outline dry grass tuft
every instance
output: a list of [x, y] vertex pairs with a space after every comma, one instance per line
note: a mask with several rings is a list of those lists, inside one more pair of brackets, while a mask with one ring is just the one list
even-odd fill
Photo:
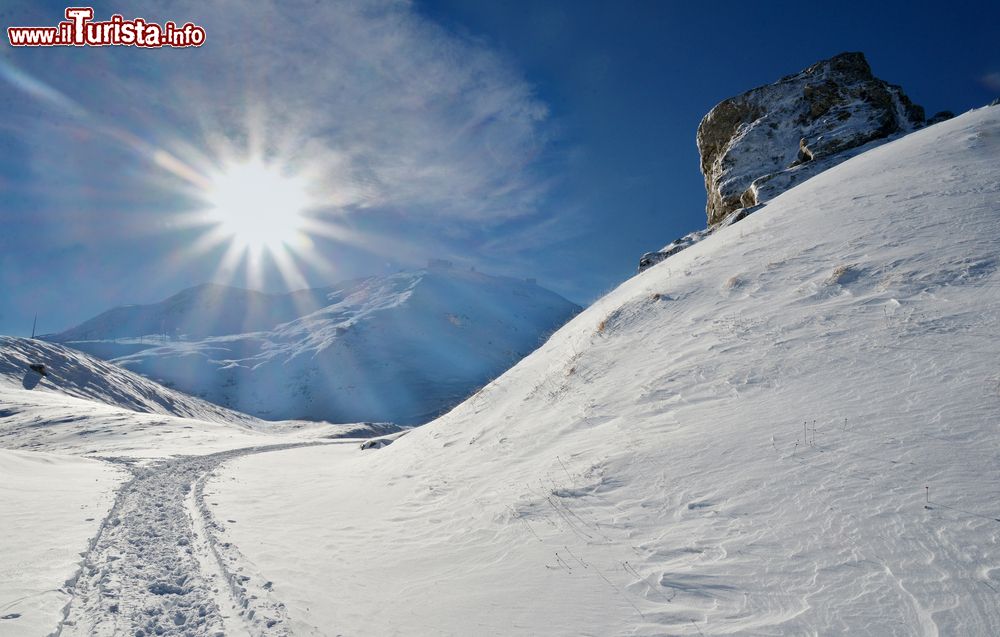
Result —
[[856, 273], [854, 270], [855, 264], [841, 264], [836, 267], [831, 275], [826, 282], [827, 285], [834, 285], [848, 282], [856, 278]]

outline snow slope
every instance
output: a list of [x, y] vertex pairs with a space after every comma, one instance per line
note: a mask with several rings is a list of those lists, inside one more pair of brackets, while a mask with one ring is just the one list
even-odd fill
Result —
[[[254, 418], [207, 402], [168, 388], [141, 376], [73, 349], [53, 343], [23, 338], [0, 336], [0, 390], [29, 390], [35, 394], [55, 394], [84, 399], [137, 412], [178, 416], [228, 424], [249, 425], [259, 421]], [[28, 367], [32, 364], [44, 364], [47, 373], [42, 376]]]
[[232, 459], [204, 490], [224, 524], [221, 537], [241, 548], [250, 575], [283, 603], [295, 634], [466, 635], [716, 635], [721, 634], [1000, 635], [1000, 351], [1000, 107], [974, 111], [871, 150], [783, 193], [761, 211], [629, 280], [564, 326], [544, 346], [448, 414], [379, 450], [315, 447]]
[[[231, 316], [214, 305], [207, 311], [203, 302], [175, 319], [187, 325], [198, 312], [209, 313], [212, 337], [182, 339], [150, 347], [150, 338], [137, 342], [143, 328], [127, 329], [125, 319], [98, 318], [55, 338], [75, 347], [101, 355], [129, 353], [113, 360], [119, 365], [206, 400], [270, 420], [299, 419], [338, 422], [387, 421], [405, 424], [423, 423], [454, 405], [538, 346], [542, 339], [579, 310], [577, 306], [533, 283], [445, 267], [348, 282], [339, 287], [297, 293], [273, 300], [281, 310], [301, 309], [296, 319], [247, 334], [237, 312]], [[112, 334], [133, 337], [120, 344], [107, 340]], [[77, 341], [79, 335], [105, 340]], [[108, 314], [131, 312], [127, 307]], [[144, 317], [153, 311], [134, 310]]]

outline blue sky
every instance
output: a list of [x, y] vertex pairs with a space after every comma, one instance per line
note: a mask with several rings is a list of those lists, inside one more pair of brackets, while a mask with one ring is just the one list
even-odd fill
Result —
[[[699, 120], [716, 102], [845, 50], [864, 50], [877, 76], [899, 85], [929, 113], [947, 109], [959, 112], [987, 103], [1000, 93], [1000, 6], [995, 3], [733, 3], [419, 0], [409, 4], [385, 0], [316, 3], [152, 1], [93, 4], [98, 20], [117, 12], [154, 21], [195, 21], [208, 31], [205, 47], [182, 50], [138, 50], [130, 47], [15, 49], [3, 42], [0, 65], [0, 333], [26, 334], [37, 310], [40, 332], [59, 331], [115, 305], [154, 302], [191, 285], [212, 281], [277, 290], [420, 266], [430, 257], [443, 257], [493, 273], [528, 277], [584, 304], [633, 274], [640, 255], [704, 224], [704, 193], [693, 136]], [[204, 175], [219, 174], [255, 155], [310, 184], [315, 202], [308, 214], [325, 230], [278, 258], [235, 260], [227, 242], [206, 243]], [[14, 0], [0, 9], [3, 26], [53, 25], [61, 19], [64, 4]]]

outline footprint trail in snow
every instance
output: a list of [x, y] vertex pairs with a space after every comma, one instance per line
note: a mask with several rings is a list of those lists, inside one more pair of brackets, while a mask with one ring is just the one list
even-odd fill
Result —
[[255, 635], [287, 635], [289, 631], [284, 605], [272, 598], [269, 581], [248, 573], [250, 568], [233, 544], [217, 542], [216, 533], [223, 527], [212, 518], [201, 492], [205, 480], [222, 462], [244, 455], [325, 443], [312, 442], [240, 449], [203, 456], [168, 459], [143, 467], [127, 465], [134, 477], [122, 487], [84, 558], [78, 575], [66, 585], [72, 598], [54, 635], [132, 635], [143, 637], [162, 635], [210, 636], [240, 633]]

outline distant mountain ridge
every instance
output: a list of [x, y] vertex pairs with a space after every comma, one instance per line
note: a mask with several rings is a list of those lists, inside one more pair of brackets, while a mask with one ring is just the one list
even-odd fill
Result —
[[206, 283], [182, 291], [158, 303], [116, 307], [65, 331], [41, 336], [46, 340], [57, 342], [100, 340], [146, 336], [199, 338], [204, 337], [266, 330], [323, 307], [324, 301], [333, 288], [319, 288], [281, 294], [271, 294], [243, 288], [213, 283]]
[[303, 419], [335, 422], [382, 421], [417, 425], [454, 405], [536, 348], [546, 336], [578, 312], [580, 307], [530, 281], [492, 276], [439, 264], [428, 269], [353, 280], [328, 287], [275, 295], [212, 284], [185, 290], [157, 304], [117, 307], [66, 331], [43, 338], [91, 353], [172, 387], [229, 408], [272, 420]]

